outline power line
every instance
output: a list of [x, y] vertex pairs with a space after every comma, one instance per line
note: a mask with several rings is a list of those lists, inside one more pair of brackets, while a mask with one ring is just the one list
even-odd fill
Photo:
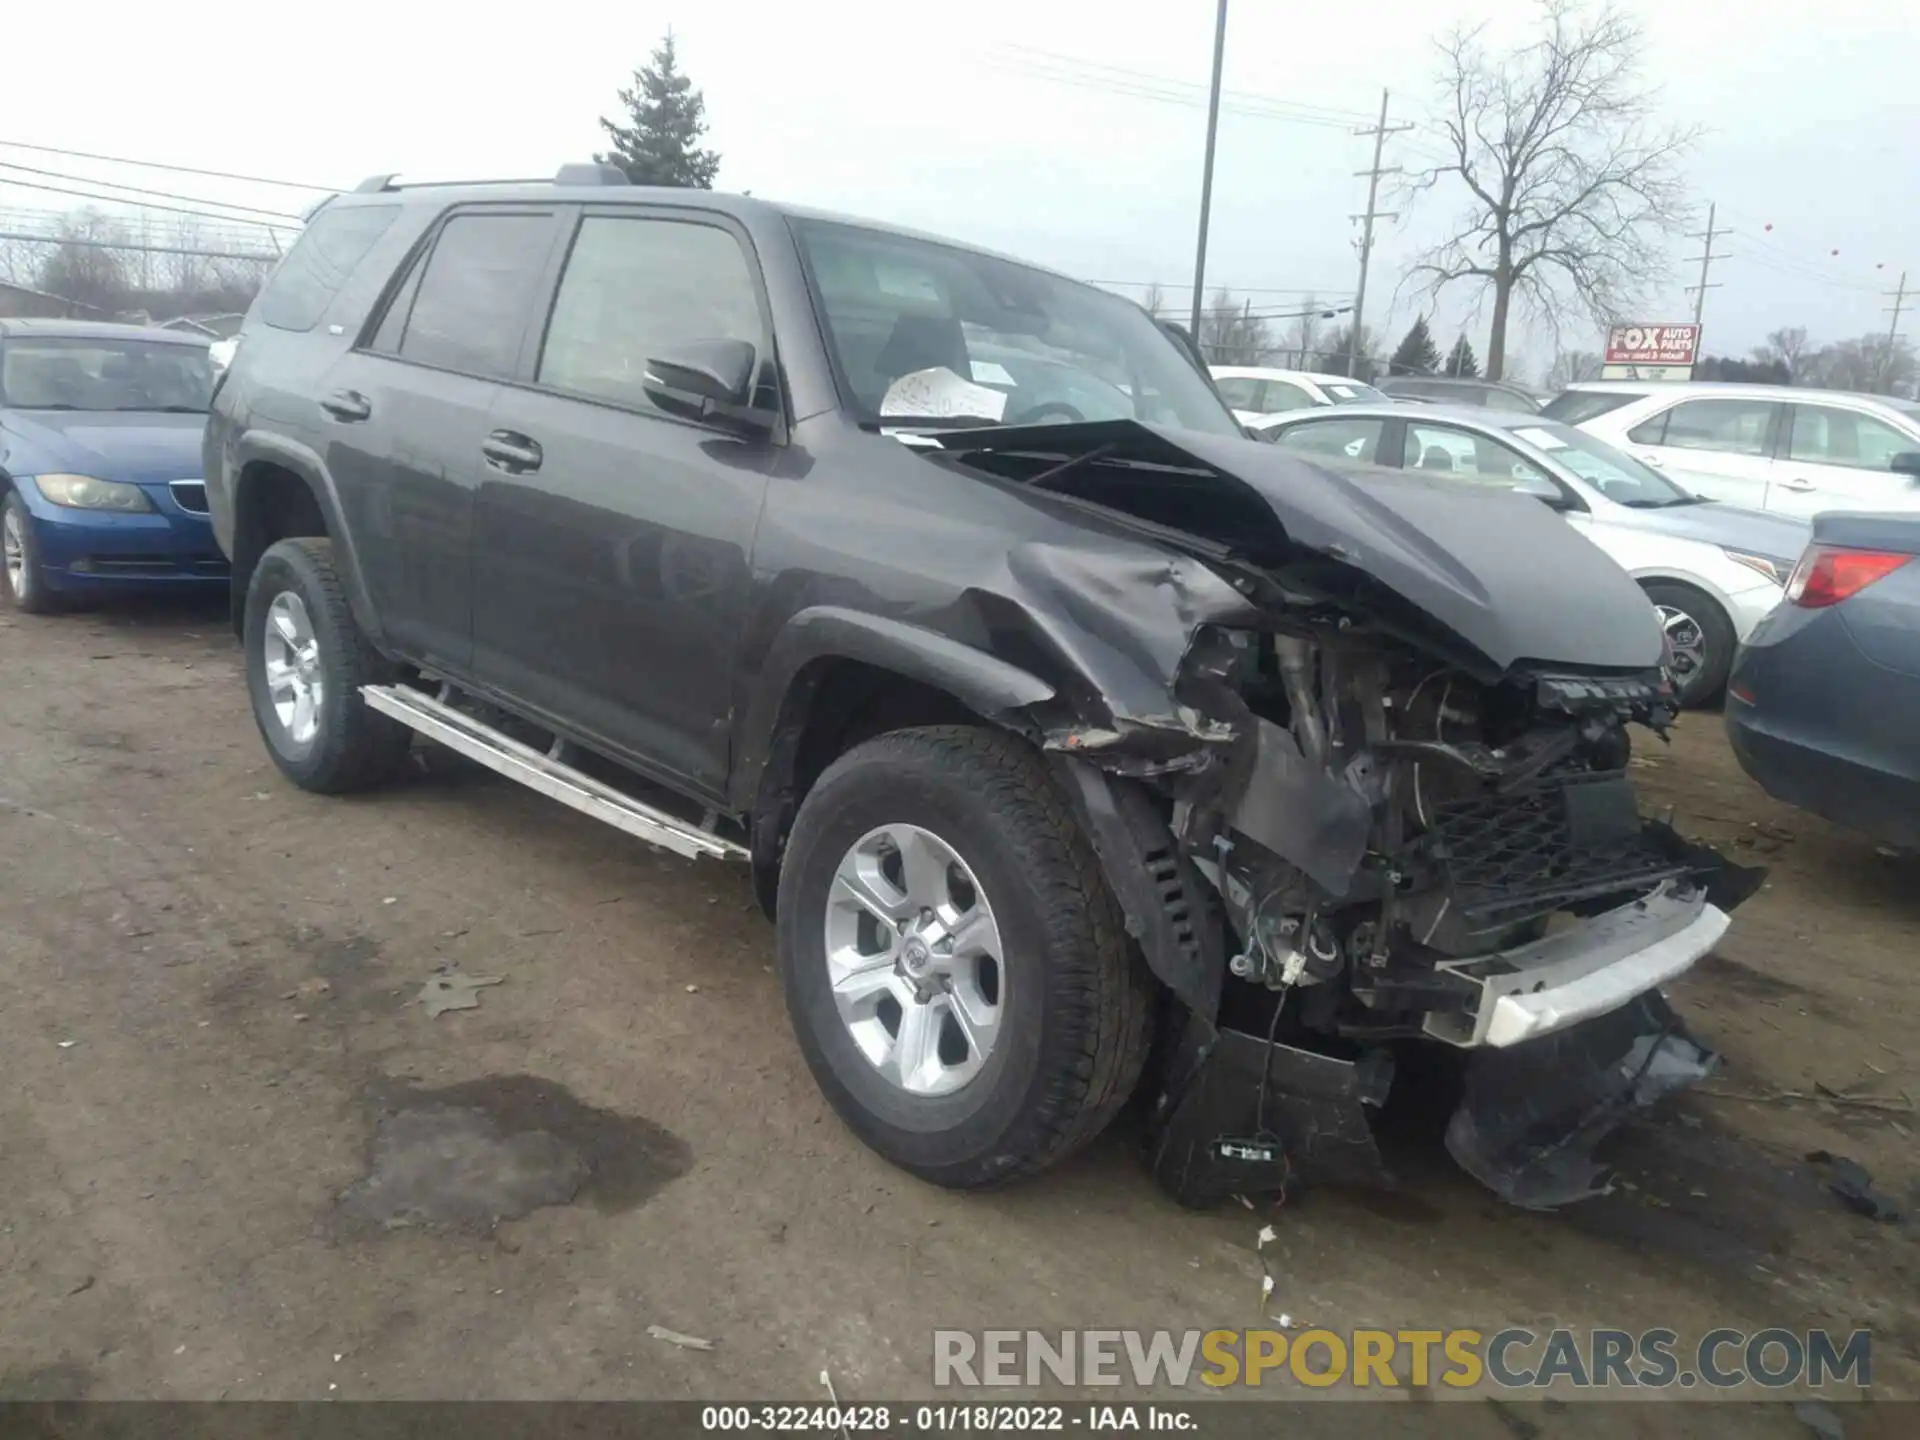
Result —
[[307, 191], [337, 193], [340, 187], [307, 184], [277, 179], [204, 169], [160, 162], [145, 161], [38, 145], [10, 140], [0, 140], [0, 147], [25, 150], [71, 158], [78, 158], [149, 169], [153, 169]]
[[1683, 263], [1691, 263], [1697, 258], [1700, 265], [1700, 281], [1697, 286], [1686, 287], [1686, 291], [1696, 294], [1694, 321], [1696, 328], [1702, 324], [1706, 291], [1711, 288], [1721, 288], [1718, 284], [1708, 284], [1709, 267], [1713, 260], [1732, 258], [1726, 254], [1715, 255], [1713, 248], [1716, 237], [1733, 233], [1732, 229], [1724, 227], [1716, 230], [1715, 221], [1717, 210], [1717, 204], [1710, 201], [1707, 229], [1703, 232], [1690, 232], [1688, 238], [1703, 238], [1703, 254], [1698, 257], [1690, 257]]
[[[988, 57], [986, 63], [992, 68], [1047, 81], [1133, 97], [1186, 106], [1208, 105], [1208, 91], [1203, 87], [1187, 88], [1187, 82], [1167, 80], [1150, 83], [1072, 69], [1061, 65], [1026, 61], [1016, 57]], [[1223, 98], [1219, 108], [1230, 113], [1257, 118], [1343, 129], [1351, 125], [1351, 118], [1342, 118], [1334, 112], [1321, 113], [1286, 108], [1287, 103], [1260, 96], [1244, 100], [1228, 101]]]
[[270, 264], [278, 260], [278, 254], [267, 252], [243, 252], [96, 240], [74, 237], [51, 237], [26, 233], [0, 231], [0, 241], [16, 241], [60, 247], [73, 246], [85, 248], [236, 260]]
[[1383, 168], [1381, 164], [1384, 142], [1388, 134], [1402, 132], [1416, 128], [1410, 122], [1389, 127], [1387, 121], [1389, 94], [1383, 87], [1379, 119], [1374, 127], [1354, 131], [1360, 135], [1372, 135], [1374, 139], [1373, 161], [1370, 170], [1355, 173], [1369, 179], [1367, 205], [1364, 216], [1349, 217], [1363, 220], [1359, 273], [1349, 337], [1348, 374], [1355, 374], [1358, 369], [1358, 355], [1361, 342], [1368, 271], [1373, 241], [1375, 218], [1392, 218], [1393, 212], [1379, 214], [1376, 210], [1379, 177], [1386, 173], [1397, 173], [1399, 167]]
[[0, 176], [0, 183], [33, 190], [68, 195], [150, 210], [187, 215], [199, 218], [251, 225], [270, 231], [277, 229], [297, 229], [297, 225], [276, 225], [266, 221], [252, 221], [236, 216], [219, 214], [203, 210], [140, 201], [121, 196], [107, 195], [92, 191], [80, 190]]
[[103, 186], [109, 189], [134, 191], [138, 194], [211, 206], [281, 219], [298, 221], [301, 217], [290, 212], [281, 212], [255, 207], [104, 180], [95, 177], [71, 175], [9, 162], [0, 161], [0, 171], [14, 171], [85, 184]]
[[[1167, 92], [1169, 98], [1184, 90], [1196, 104], [1205, 95], [1205, 88], [1188, 81], [1086, 60], [1034, 47], [1013, 45], [1002, 48], [1018, 57], [1033, 57], [1042, 64], [1060, 70], [1087, 72], [1117, 77], [1115, 83], [1144, 85]], [[1346, 126], [1370, 118], [1366, 113], [1281, 99], [1247, 91], [1222, 89], [1223, 96], [1276, 112], [1294, 113], [1318, 123]]]

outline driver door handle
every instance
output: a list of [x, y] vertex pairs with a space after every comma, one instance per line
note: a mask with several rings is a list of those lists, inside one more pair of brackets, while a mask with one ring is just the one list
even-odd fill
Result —
[[508, 430], [492, 431], [480, 448], [488, 465], [510, 474], [521, 474], [537, 471], [542, 463], [543, 451], [537, 442], [521, 433]]
[[1784, 488], [1797, 493], [1811, 493], [1817, 488], [1814, 483], [1803, 478], [1794, 478], [1782, 482]]
[[1658, 457], [1654, 455], [1642, 453], [1638, 457], [1644, 464], [1657, 469], [1663, 467], [1663, 461]]
[[335, 419], [347, 423], [366, 421], [371, 415], [371, 403], [366, 396], [354, 390], [346, 389], [329, 393], [319, 401], [321, 409]]

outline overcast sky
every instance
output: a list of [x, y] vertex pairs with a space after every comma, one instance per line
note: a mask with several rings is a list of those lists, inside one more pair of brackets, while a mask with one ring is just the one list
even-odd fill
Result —
[[[0, 139], [338, 186], [382, 170], [426, 178], [543, 174], [601, 143], [595, 122], [670, 24], [708, 110], [721, 187], [894, 221], [989, 245], [1095, 281], [1190, 284], [1214, 0], [1010, 0], [683, 4], [662, 0], [471, 7], [351, 0], [296, 6], [200, 0], [188, 7], [95, 3], [9, 6]], [[1687, 166], [1693, 197], [1734, 228], [1707, 304], [1707, 350], [1739, 354], [1781, 325], [1802, 324], [1824, 340], [1885, 328], [1890, 291], [1904, 266], [1920, 285], [1920, 23], [1905, 2], [1632, 0], [1649, 31], [1651, 76], [1673, 121], [1710, 127]], [[1436, 34], [1464, 20], [1518, 36], [1534, 11], [1530, 0], [1371, 0], [1364, 4], [1231, 0], [1218, 161], [1208, 277], [1278, 311], [1307, 291], [1350, 300], [1369, 142], [1355, 135], [1390, 88], [1392, 119], [1429, 119]], [[1430, 196], [1383, 229], [1367, 312], [1395, 337], [1426, 302], [1394, 290], [1407, 261], [1456, 208], [1452, 197]], [[300, 207], [297, 193], [1, 149], [0, 161], [277, 209]], [[1692, 279], [1677, 268], [1643, 319], [1688, 319]], [[1485, 327], [1461, 293], [1434, 321], [1443, 349], [1463, 323], [1484, 355]], [[1387, 163], [1414, 167], [1440, 151], [1430, 126], [1388, 141]], [[70, 197], [0, 185], [0, 206], [61, 207]], [[1535, 379], [1553, 355], [1537, 327], [1514, 342]]]

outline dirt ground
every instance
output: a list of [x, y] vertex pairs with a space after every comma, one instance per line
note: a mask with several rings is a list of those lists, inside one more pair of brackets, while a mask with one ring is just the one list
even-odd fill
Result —
[[[788, 1031], [765, 924], [740, 873], [661, 855], [508, 783], [462, 766], [432, 765], [390, 792], [344, 801], [302, 795], [273, 772], [249, 717], [237, 654], [217, 609], [165, 607], [0, 622], [0, 1396], [214, 1398], [821, 1398], [824, 1369], [843, 1399], [927, 1396], [934, 1328], [1232, 1327], [1262, 1325], [1257, 1226], [1275, 1224], [1273, 1313], [1336, 1329], [1531, 1326], [1872, 1328], [1876, 1397], [1920, 1399], [1920, 1268], [1913, 1224], [1883, 1225], [1843, 1209], [1802, 1155], [1819, 1148], [1850, 1156], [1911, 1203], [1920, 1073], [1914, 990], [1920, 866], [1767, 800], [1737, 771], [1714, 715], [1689, 715], [1668, 751], [1643, 736], [1636, 773], [1652, 808], [1675, 807], [1679, 828], [1772, 867], [1770, 882], [1674, 996], [1695, 1030], [1726, 1057], [1720, 1074], [1615, 1149], [1630, 1189], [1557, 1215], [1507, 1209], [1452, 1168], [1430, 1133], [1391, 1136], [1400, 1193], [1308, 1192], [1273, 1214], [1179, 1211], [1144, 1176], [1127, 1124], [1054, 1175], [998, 1194], [949, 1195], [894, 1172], [852, 1140], [818, 1096]], [[584, 1166], [550, 1203], [492, 1229], [385, 1228], [369, 1171], [399, 1122], [459, 1111], [496, 1139], [546, 1131]], [[1647, 1407], [1472, 1405], [1451, 1432], [1497, 1436], [1647, 1433]], [[431, 1018], [411, 999], [442, 962], [501, 980], [476, 1008]], [[1778, 1404], [1737, 1418], [1738, 1433], [1809, 1433]], [[649, 1324], [713, 1340], [704, 1353], [651, 1338]], [[1877, 1406], [1846, 1406], [1849, 1435], [1874, 1433]], [[1723, 1413], [1673, 1404], [1695, 1434]]]

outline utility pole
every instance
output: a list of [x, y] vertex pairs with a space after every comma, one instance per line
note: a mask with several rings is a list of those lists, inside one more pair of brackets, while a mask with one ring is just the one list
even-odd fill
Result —
[[1381, 163], [1384, 142], [1386, 135], [1416, 128], [1411, 124], [1387, 125], [1389, 93], [1383, 88], [1380, 118], [1376, 127], [1355, 129], [1355, 135], [1372, 135], [1375, 141], [1372, 165], [1369, 170], [1355, 173], [1369, 179], [1367, 207], [1364, 216], [1351, 216], [1364, 222], [1360, 249], [1360, 268], [1350, 332], [1347, 375], [1356, 377], [1369, 263], [1373, 239], [1373, 226], [1376, 218], [1394, 218], [1394, 212], [1376, 212], [1378, 181], [1382, 174], [1397, 173], [1398, 167], [1383, 169]]
[[1226, 30], [1228, 0], [1218, 0], [1218, 4], [1203, 168], [1202, 187], [1191, 312], [1191, 332], [1196, 348], [1202, 343], [1200, 332], [1211, 198]]
[[1685, 288], [1696, 295], [1693, 324], [1701, 326], [1707, 289], [1720, 288], [1718, 283], [1708, 284], [1709, 267], [1712, 261], [1730, 258], [1728, 254], [1715, 254], [1712, 249], [1716, 239], [1734, 233], [1730, 228], [1716, 228], [1715, 221], [1718, 205], [1710, 203], [1707, 229], [1703, 232], [1689, 232], [1688, 238], [1703, 238], [1703, 254], [1699, 257], [1688, 257], [1684, 263], [1693, 263], [1696, 258], [1701, 267], [1699, 285]]
[[1891, 309], [1891, 317], [1885, 350], [1879, 369], [1879, 383], [1884, 385], [1891, 371], [1900, 318], [1905, 306], [1907, 272], [1903, 270], [1896, 291], [1889, 294], [1894, 303]]

